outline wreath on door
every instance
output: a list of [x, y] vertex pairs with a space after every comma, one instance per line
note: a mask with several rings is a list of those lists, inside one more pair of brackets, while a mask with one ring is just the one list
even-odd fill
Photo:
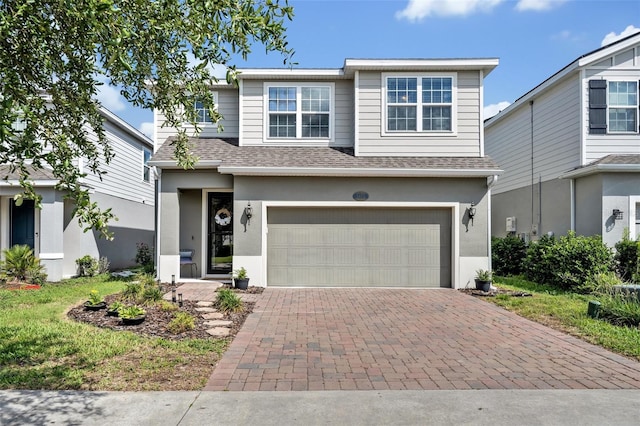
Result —
[[226, 226], [230, 224], [231, 222], [231, 214], [228, 209], [224, 208], [217, 210], [215, 217], [214, 216], [215, 223], [221, 226]]

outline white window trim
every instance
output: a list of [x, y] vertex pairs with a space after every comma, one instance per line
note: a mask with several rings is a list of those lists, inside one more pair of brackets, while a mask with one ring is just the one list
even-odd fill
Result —
[[[441, 73], [435, 72], [431, 73], [397, 73], [381, 73], [381, 110], [381, 114], [382, 118], [381, 123], [381, 135], [389, 137], [407, 136], [414, 137], [418, 136], [423, 137], [431, 137], [456, 136], [458, 119], [457, 114], [458, 107], [457, 86], [457, 72], [445, 73]], [[410, 131], [390, 131], [386, 128], [388, 124], [387, 119], [387, 77], [400, 78], [418, 78], [418, 87], [421, 87], [421, 79], [427, 77], [448, 77], [452, 79], [451, 131], [426, 131], [422, 130]], [[422, 106], [426, 105], [421, 102], [422, 95], [421, 90], [418, 90], [418, 100], [416, 114], [417, 126], [422, 127]]]
[[[153, 152], [149, 149], [143, 147], [141, 152], [142, 156], [142, 182], [147, 184], [151, 184], [153, 181], [151, 167], [146, 164], [145, 161], [145, 153], [149, 152], [149, 158], [153, 157]], [[148, 169], [149, 171], [149, 180], [145, 180], [145, 170]]]
[[[306, 146], [319, 143], [324, 145], [335, 142], [335, 83], [331, 82], [301, 82], [297, 83], [281, 82], [264, 82], [263, 87], [263, 142], [268, 143], [298, 144], [301, 143]], [[330, 91], [329, 131], [329, 138], [304, 138], [301, 136], [302, 132], [301, 87], [328, 87]], [[296, 138], [275, 138], [269, 137], [269, 87], [296, 87]]]
[[[606, 105], [607, 103], [606, 117], [607, 135], [636, 135], [639, 133], [640, 121], [640, 111], [639, 107], [640, 101], [640, 79], [620, 78], [613, 78], [603, 77], [607, 80], [606, 95]], [[609, 102], [609, 90], [611, 82], [635, 82], [637, 91], [636, 96], [636, 103], [635, 107], [631, 106], [612, 106]], [[636, 124], [633, 132], [619, 131], [610, 131], [609, 114], [611, 108], [635, 109], [636, 113]]]
[[[218, 129], [218, 123], [206, 122], [197, 122], [198, 126], [201, 130], [212, 129]], [[219, 98], [217, 90], [212, 92], [214, 103], [214, 110], [218, 112]], [[189, 122], [184, 122], [183, 125], [184, 128], [193, 129], [196, 127]], [[195, 108], [195, 101], [192, 107]]]

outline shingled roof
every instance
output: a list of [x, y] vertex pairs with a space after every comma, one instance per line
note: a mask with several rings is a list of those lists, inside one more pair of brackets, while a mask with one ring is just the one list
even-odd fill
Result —
[[[190, 143], [191, 152], [206, 164], [218, 161], [218, 170], [235, 174], [260, 174], [257, 170], [270, 169], [270, 174], [284, 174], [293, 169], [299, 170], [295, 174], [314, 174], [321, 170], [330, 171], [334, 174], [345, 174], [357, 170], [403, 170], [409, 172], [442, 172], [447, 171], [454, 174], [458, 171], [461, 175], [475, 171], [477, 175], [492, 175], [500, 173], [499, 167], [488, 157], [416, 157], [382, 156], [371, 157], [355, 156], [352, 148], [310, 147], [255, 146], [238, 146], [238, 139], [217, 139], [191, 138]], [[160, 148], [148, 163], [163, 168], [175, 167], [173, 147], [169, 138]]]
[[[51, 170], [45, 169], [37, 169], [31, 166], [27, 166], [31, 180], [36, 181], [51, 181], [56, 179]], [[11, 171], [11, 167], [8, 165], [0, 165], [0, 180], [18, 180], [20, 176], [18, 170]]]

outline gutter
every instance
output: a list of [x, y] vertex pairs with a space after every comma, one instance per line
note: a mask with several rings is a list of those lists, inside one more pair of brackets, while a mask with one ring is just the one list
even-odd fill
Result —
[[228, 174], [250, 176], [337, 176], [380, 177], [485, 177], [494, 176], [503, 172], [503, 170], [495, 169], [395, 169], [349, 168], [335, 168], [331, 167], [319, 168], [297, 167], [261, 167], [223, 166], [218, 168], [219, 173]]
[[[183, 170], [186, 168], [179, 166], [175, 160], [153, 160], [146, 163], [150, 166], [153, 166], [162, 169], [178, 169]], [[195, 164], [193, 169], [205, 169], [218, 168], [222, 164], [222, 160], [200, 160]]]
[[599, 173], [635, 173], [640, 172], [640, 164], [596, 164], [569, 171], [559, 176], [562, 179], [573, 179], [587, 176]]

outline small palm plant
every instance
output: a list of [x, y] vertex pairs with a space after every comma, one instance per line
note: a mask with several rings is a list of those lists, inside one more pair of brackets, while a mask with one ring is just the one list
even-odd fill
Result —
[[4, 260], [0, 261], [0, 268], [4, 277], [11, 281], [27, 282], [33, 284], [43, 284], [47, 276], [44, 270], [44, 266], [40, 264], [40, 260], [34, 256], [32, 249], [26, 245], [16, 245], [3, 251]]

